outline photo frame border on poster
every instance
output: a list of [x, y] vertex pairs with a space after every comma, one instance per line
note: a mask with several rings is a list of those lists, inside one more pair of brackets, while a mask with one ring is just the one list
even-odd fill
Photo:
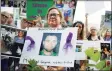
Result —
[[[27, 30], [22, 29], [18, 29], [18, 28], [6, 25], [1, 25], [1, 29], [4, 28], [14, 29], [16, 31], [22, 31], [26, 34], [24, 36], [26, 36], [27, 32]], [[12, 54], [1, 53], [1, 56], [5, 56], [12, 57], [17, 57], [18, 58], [19, 56], [19, 59], [21, 55], [17, 55], [13, 56]], [[2, 38], [2, 37], [1, 36], [1, 38]], [[25, 38], [26, 37], [24, 37], [24, 38]], [[25, 43], [25, 42], [24, 41], [24, 43]], [[24, 44], [23, 43], [23, 45], [24, 45]]]

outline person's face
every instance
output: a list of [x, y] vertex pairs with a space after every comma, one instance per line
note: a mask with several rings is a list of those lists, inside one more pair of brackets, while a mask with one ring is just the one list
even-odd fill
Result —
[[77, 22], [76, 27], [78, 27], [78, 34], [80, 34], [82, 30], [82, 24], [78, 23]]
[[45, 40], [43, 42], [44, 47], [48, 52], [49, 50], [49, 52], [53, 50], [57, 44], [57, 37], [55, 36], [49, 36], [51, 35], [47, 36]]
[[60, 24], [61, 20], [59, 13], [57, 9], [53, 9], [49, 11], [48, 16], [48, 25], [52, 27], [56, 27]]
[[9, 23], [7, 24], [11, 24], [13, 21], [13, 19], [10, 15], [7, 22]]
[[23, 37], [24, 33], [22, 31], [18, 31], [18, 35], [19, 37]]
[[27, 22], [23, 20], [21, 24], [21, 28], [24, 29], [27, 27], [28, 27], [28, 23]]
[[3, 15], [1, 15], [1, 24], [5, 24], [7, 22], [8, 18], [7, 16]]
[[111, 36], [111, 33], [110, 32], [106, 32], [106, 36]]
[[107, 51], [107, 48], [104, 48], [105, 51]]
[[97, 30], [95, 29], [91, 29], [91, 33], [93, 36], [97, 35]]

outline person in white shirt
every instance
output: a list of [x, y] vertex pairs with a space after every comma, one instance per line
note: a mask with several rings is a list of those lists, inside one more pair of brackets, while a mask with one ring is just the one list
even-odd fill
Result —
[[89, 40], [94, 41], [103, 40], [103, 38], [102, 37], [97, 35], [97, 31], [96, 27], [91, 27], [90, 29], [90, 33], [89, 37], [86, 38]]

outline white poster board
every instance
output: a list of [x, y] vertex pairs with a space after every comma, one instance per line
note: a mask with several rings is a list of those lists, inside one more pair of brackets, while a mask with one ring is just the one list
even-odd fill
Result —
[[[30, 36], [33, 40], [35, 44], [33, 46], [35, 47], [30, 47], [29, 49], [29, 46], [30, 40], [26, 40], [24, 46], [22, 54], [20, 60], [20, 64], [28, 64], [28, 60], [33, 59], [35, 59], [36, 60], [38, 65], [56, 66], [72, 67], [74, 66], [75, 50], [76, 45], [77, 33], [77, 28], [63, 28], [59, 29], [51, 28], [30, 28], [27, 32], [27, 36]], [[53, 49], [52, 53], [50, 53], [51, 49]]]
[[[93, 48], [95, 50], [101, 51], [100, 41], [89, 41], [86, 40], [82, 41], [77, 41], [76, 46], [77, 49], [77, 45], [81, 46], [80, 50], [81, 48], [81, 51], [79, 52], [75, 52], [76, 56], [75, 55], [75, 60], [87, 60], [87, 54], [86, 56], [85, 51], [89, 48]], [[75, 48], [75, 50], [76, 50], [76, 49]]]

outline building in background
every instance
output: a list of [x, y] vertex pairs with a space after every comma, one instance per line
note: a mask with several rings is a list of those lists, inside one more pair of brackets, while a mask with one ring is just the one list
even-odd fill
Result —
[[100, 29], [99, 33], [103, 36], [104, 36], [105, 32], [108, 30], [112, 32], [111, 29], [112, 16], [112, 11], [106, 11], [104, 16], [103, 14], [101, 17], [102, 20], [101, 21]]

